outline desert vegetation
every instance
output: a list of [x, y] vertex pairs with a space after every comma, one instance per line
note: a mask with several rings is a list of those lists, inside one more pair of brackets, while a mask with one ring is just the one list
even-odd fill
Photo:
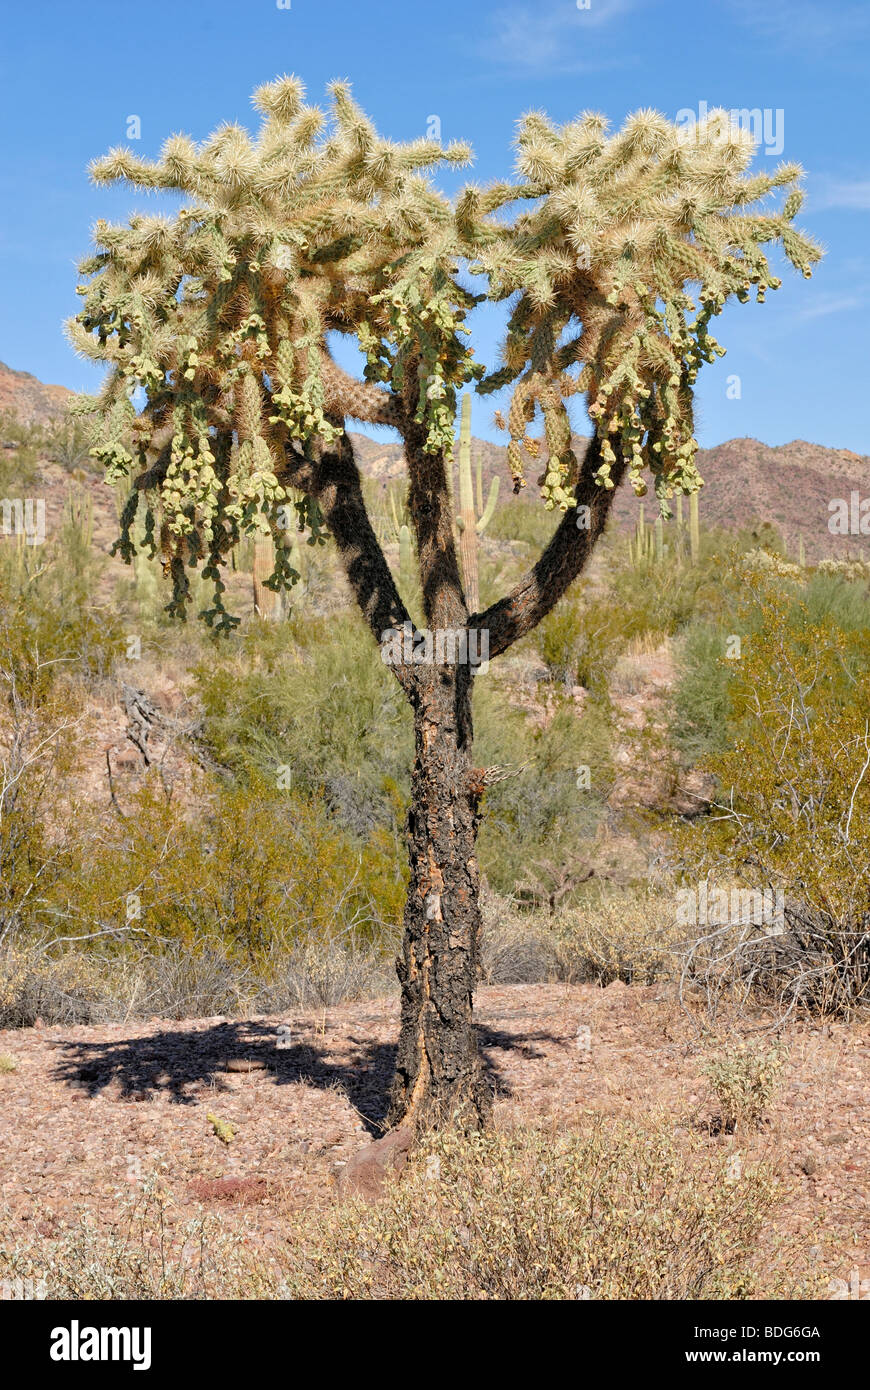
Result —
[[[767, 256], [773, 244], [807, 277], [821, 252], [792, 225], [801, 205], [798, 166], [753, 175], [750, 143], [716, 111], [693, 146], [656, 112], [640, 111], [613, 135], [592, 115], [560, 128], [534, 113], [520, 124], [515, 181], [443, 197], [429, 177], [468, 161], [466, 146], [384, 141], [340, 82], [324, 116], [287, 77], [257, 91], [258, 134], [228, 124], [201, 145], [174, 135], [153, 163], [117, 149], [93, 166], [95, 182], [185, 195], [192, 207], [96, 228], [70, 338], [107, 371], [102, 393], [37, 421], [7, 414], [0, 421], [0, 491], [45, 501], [46, 535], [6, 534], [0, 558], [0, 1099], [46, 1062], [20, 1043], [48, 1036], [59, 1057], [50, 1079], [93, 1105], [172, 1100], [198, 1116], [197, 1156], [161, 1158], [156, 1139], [111, 1200], [112, 1222], [65, 1203], [39, 1231], [7, 1209], [0, 1274], [70, 1298], [811, 1299], [821, 1297], [859, 1239], [845, 1182], [832, 1236], [804, 1208], [821, 1159], [787, 1109], [808, 1089], [818, 1051], [828, 1087], [843, 1057], [857, 1077], [870, 987], [869, 563], [814, 555], [763, 516], [728, 527], [707, 519], [694, 435], [693, 390], [700, 367], [722, 353], [709, 328], [728, 300], [780, 287]], [[300, 1154], [251, 1136], [255, 1084], [293, 1090], [293, 1113], [317, 1132], [303, 1201], [275, 1173]], [[660, 1097], [651, 1078], [638, 1098], [624, 1077], [581, 1104], [599, 1038], [621, 1030], [673, 1069]], [[503, 361], [487, 373], [466, 341], [477, 303], [508, 304]], [[503, 451], [473, 439], [474, 414], [507, 387]], [[443, 659], [430, 636], [485, 634], [482, 661]], [[375, 446], [353, 423], [393, 429], [400, 466], [364, 468]], [[354, 341], [366, 362], [359, 380], [337, 364], [337, 337]], [[626, 527], [616, 520], [619, 489], [643, 499]], [[572, 397], [587, 403], [592, 439], [575, 434]]]

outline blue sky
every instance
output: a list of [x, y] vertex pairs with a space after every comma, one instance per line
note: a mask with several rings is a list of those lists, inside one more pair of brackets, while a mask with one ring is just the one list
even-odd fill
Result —
[[[415, 5], [397, 0], [271, 0], [151, 0], [143, 6], [92, 0], [86, 5], [45, 0], [7, 8], [0, 59], [0, 271], [3, 287], [0, 360], [75, 389], [94, 389], [99, 374], [73, 354], [62, 336], [61, 321], [77, 309], [75, 263], [88, 249], [90, 227], [99, 215], [119, 219], [146, 202], [144, 195], [90, 187], [85, 165], [110, 146], [127, 143], [147, 157], [176, 129], [202, 138], [223, 119], [253, 122], [249, 92], [284, 71], [300, 74], [315, 101], [333, 76], [351, 79], [356, 96], [386, 136], [402, 140], [425, 134], [432, 117], [440, 119], [442, 139], [467, 138], [476, 150], [474, 170], [456, 177], [485, 181], [511, 172], [513, 123], [524, 110], [542, 108], [559, 122], [594, 108], [618, 125], [629, 110], [652, 105], [670, 117], [701, 105], [768, 110], [771, 152], [759, 152], [760, 168], [795, 159], [807, 169], [808, 200], [800, 223], [825, 245], [828, 255], [810, 282], [789, 271], [765, 305], [732, 306], [720, 320], [717, 334], [729, 353], [704, 371], [698, 387], [700, 441], [705, 447], [744, 434], [775, 444], [799, 438], [869, 454], [866, 317], [870, 296], [870, 161], [866, 96], [870, 63], [870, 4], [862, 0], [582, 0], [537, 0], [537, 4], [451, 0]], [[502, 326], [498, 313], [484, 310], [477, 357], [491, 361]], [[489, 401], [476, 406], [474, 432], [496, 438]], [[126, 139], [130, 115], [141, 119], [141, 139]], [[740, 377], [740, 399], [726, 388], [731, 375]]]

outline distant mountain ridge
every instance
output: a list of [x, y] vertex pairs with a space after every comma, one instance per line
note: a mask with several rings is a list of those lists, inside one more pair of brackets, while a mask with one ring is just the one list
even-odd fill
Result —
[[46, 384], [30, 373], [13, 369], [0, 361], [0, 413], [7, 412], [14, 415], [20, 420], [32, 423], [45, 423], [62, 412], [66, 402], [74, 393], [62, 386]]
[[[870, 558], [870, 537], [832, 535], [828, 529], [830, 501], [849, 497], [853, 489], [870, 498], [870, 456], [799, 440], [771, 447], [754, 438], [734, 438], [698, 454], [698, 466], [705, 483], [700, 500], [702, 523], [732, 530], [766, 520], [779, 529], [791, 551], [796, 548], [799, 536], [803, 536], [807, 560], [814, 561], [827, 555], [859, 555]], [[0, 410], [39, 424], [57, 416], [73, 393], [63, 386], [43, 384], [35, 375], [0, 364]], [[385, 486], [403, 474], [401, 446], [355, 432], [350, 434], [362, 472]], [[506, 461], [506, 448], [496, 443], [474, 439], [473, 458], [481, 457], [485, 482], [497, 472], [503, 479], [501, 497], [510, 497], [512, 485]], [[638, 498], [624, 486], [614, 504], [614, 523], [626, 531], [637, 523]], [[529, 484], [521, 496], [531, 503], [538, 497], [534, 479], [541, 465], [529, 467]], [[655, 515], [656, 500], [651, 494], [644, 501], [648, 521]], [[586, 440], [577, 437], [575, 444], [581, 448]]]
[[[799, 537], [803, 535], [806, 557], [812, 563], [826, 556], [870, 558], [870, 537], [832, 535], [828, 529], [830, 502], [858, 490], [862, 497], [870, 497], [870, 456], [796, 440], [781, 446], [769, 446], [751, 437], [733, 439], [698, 453], [698, 467], [705, 484], [700, 495], [701, 524], [737, 530], [757, 522], [769, 522], [779, 530], [790, 551], [796, 550]], [[351, 435], [363, 472], [385, 485], [402, 475], [401, 446], [397, 443], [380, 442], [359, 434]], [[501, 497], [510, 497], [512, 484], [503, 446], [473, 439], [473, 458], [481, 455], [485, 482], [496, 472], [503, 478]], [[637, 524], [639, 500], [627, 486], [622, 487], [613, 507], [614, 524], [627, 531]], [[531, 503], [538, 497], [534, 479], [541, 466], [532, 464], [528, 471], [528, 487], [519, 495]], [[644, 501], [647, 522], [657, 515], [657, 502], [651, 491]], [[575, 437], [575, 446], [582, 450], [587, 440]]]

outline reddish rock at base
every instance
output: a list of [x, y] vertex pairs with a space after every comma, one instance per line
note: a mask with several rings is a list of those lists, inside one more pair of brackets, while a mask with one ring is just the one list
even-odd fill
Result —
[[413, 1136], [411, 1127], [403, 1126], [389, 1132], [381, 1138], [353, 1154], [337, 1180], [340, 1191], [370, 1198], [380, 1196], [388, 1172], [400, 1170], [405, 1164]]
[[189, 1184], [189, 1192], [200, 1201], [229, 1201], [247, 1204], [262, 1201], [268, 1194], [268, 1184], [262, 1179], [224, 1177], [212, 1180], [198, 1179]]

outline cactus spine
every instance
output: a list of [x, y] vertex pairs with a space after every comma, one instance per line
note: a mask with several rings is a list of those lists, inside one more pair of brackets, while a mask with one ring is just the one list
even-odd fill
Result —
[[471, 457], [471, 395], [466, 393], [462, 400], [458, 455], [459, 461], [459, 511], [457, 517], [461, 563], [468, 607], [473, 614], [479, 608], [479, 578], [477, 537], [484, 532], [490, 523], [497, 504], [500, 480], [497, 476], [492, 479], [485, 507], [483, 497], [482, 461], [479, 454], [476, 463], [477, 509], [472, 484]]

